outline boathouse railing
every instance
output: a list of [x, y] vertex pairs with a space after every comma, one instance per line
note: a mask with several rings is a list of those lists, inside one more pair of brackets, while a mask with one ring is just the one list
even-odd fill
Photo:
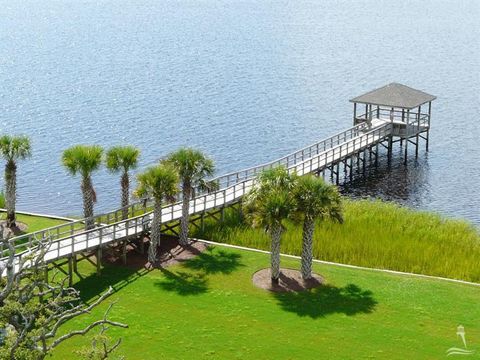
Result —
[[[380, 107], [379, 109], [373, 109], [365, 113], [360, 114], [355, 117], [355, 120], [362, 123], [370, 119], [377, 119], [375, 118], [387, 120], [391, 119], [391, 114], [394, 121], [397, 122], [406, 122], [407, 114], [407, 110], [403, 110], [394, 109], [393, 111], [389, 108]], [[428, 120], [429, 114], [411, 110], [408, 112], [409, 116], [410, 122], [417, 121], [418, 117], [421, 120]]]

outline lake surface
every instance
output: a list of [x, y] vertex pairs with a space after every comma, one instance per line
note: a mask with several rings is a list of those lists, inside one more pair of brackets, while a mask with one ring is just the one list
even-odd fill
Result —
[[[67, 215], [81, 215], [79, 179], [68, 175], [59, 163], [62, 151], [75, 143], [96, 143], [106, 147], [130, 142], [142, 150], [141, 168], [183, 145], [201, 148], [215, 159], [219, 174], [272, 160], [350, 126], [352, 121], [350, 98], [393, 81], [421, 89], [439, 97], [433, 104], [430, 152], [425, 154], [423, 143], [417, 163], [412, 159], [407, 167], [403, 166], [400, 151], [396, 149], [392, 169], [382, 166], [368, 176], [342, 188], [344, 193], [359, 197], [381, 197], [417, 208], [434, 210], [451, 217], [464, 217], [480, 225], [480, 28], [480, 2], [476, 0], [360, 1], [102, 1], [0, 1], [0, 133], [29, 134], [33, 143], [33, 158], [19, 163], [18, 209]], [[119, 177], [102, 170], [93, 176], [98, 198], [96, 211], [114, 209], [119, 202]]]

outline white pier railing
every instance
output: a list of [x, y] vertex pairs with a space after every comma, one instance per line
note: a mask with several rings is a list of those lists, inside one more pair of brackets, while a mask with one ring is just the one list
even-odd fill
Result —
[[[190, 206], [190, 214], [195, 214], [221, 207], [237, 202], [254, 186], [256, 176], [265, 169], [283, 165], [290, 171], [302, 175], [314, 172], [319, 172], [330, 166], [367, 148], [375, 145], [383, 141], [391, 135], [393, 127], [392, 123], [377, 118], [369, 127], [364, 123], [355, 126], [340, 133], [271, 162], [218, 177], [211, 180], [217, 184], [217, 190], [209, 192], [201, 192], [197, 190]], [[79, 252], [86, 251], [111, 242], [139, 235], [147, 230], [152, 220], [152, 201], [148, 198], [130, 205], [127, 209], [128, 219], [122, 219], [124, 209], [118, 209], [108, 213], [95, 216], [94, 221], [96, 225], [94, 229], [84, 230], [85, 219], [78, 220], [14, 238], [9, 240], [14, 246], [16, 254], [16, 267], [20, 262], [21, 258], [35, 251], [39, 243], [49, 242], [49, 247], [45, 254], [45, 261], [53, 261]], [[162, 207], [162, 224], [181, 218], [181, 202], [178, 200]], [[5, 261], [8, 254], [8, 250], [0, 248], [0, 262]]]

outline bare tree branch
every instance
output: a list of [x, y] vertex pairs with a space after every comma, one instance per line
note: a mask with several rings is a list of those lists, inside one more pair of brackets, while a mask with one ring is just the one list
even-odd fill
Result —
[[[52, 244], [50, 239], [39, 241], [35, 240], [35, 245], [20, 253], [16, 253], [15, 244], [8, 239], [3, 238], [3, 228], [0, 224], [0, 255], [4, 257], [0, 264], [0, 276], [2, 280], [0, 288], [0, 321], [10, 332], [10, 338], [7, 348], [0, 346], [0, 356], [15, 359], [18, 351], [28, 351], [32, 353], [34, 358], [43, 359], [50, 351], [63, 342], [75, 336], [87, 334], [91, 330], [102, 325], [101, 335], [111, 326], [126, 328], [126, 324], [107, 319], [113, 304], [109, 305], [102, 319], [96, 321], [90, 324], [83, 329], [69, 332], [57, 338], [57, 333], [62, 324], [73, 318], [88, 313], [114, 292], [112, 286], [91, 304], [86, 305], [81, 301], [80, 294], [75, 288], [66, 286], [67, 277], [58, 281], [54, 280], [58, 273], [53, 274], [49, 282], [44, 275], [48, 268], [44, 259]], [[101, 344], [101, 352], [103, 360], [120, 345], [121, 339], [117, 340], [110, 348], [104, 338]]]

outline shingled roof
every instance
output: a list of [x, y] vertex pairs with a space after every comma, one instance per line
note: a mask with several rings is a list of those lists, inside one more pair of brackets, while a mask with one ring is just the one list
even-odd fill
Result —
[[435, 99], [436, 97], [422, 91], [397, 83], [391, 83], [380, 88], [373, 90], [350, 100], [350, 102], [392, 107], [408, 109], [412, 109]]

